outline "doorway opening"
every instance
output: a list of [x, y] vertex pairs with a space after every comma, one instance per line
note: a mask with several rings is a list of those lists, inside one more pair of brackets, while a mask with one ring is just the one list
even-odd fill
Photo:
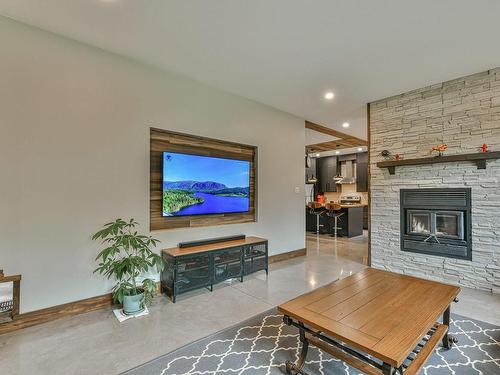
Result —
[[308, 252], [331, 254], [336, 256], [341, 260], [369, 265], [370, 261], [369, 257], [368, 212], [369, 201], [368, 186], [368, 145], [367, 141], [325, 126], [306, 121], [305, 174], [305, 205], [306, 241]]

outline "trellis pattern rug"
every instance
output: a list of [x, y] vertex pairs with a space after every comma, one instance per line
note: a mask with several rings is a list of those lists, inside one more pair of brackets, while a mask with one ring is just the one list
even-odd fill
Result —
[[[274, 309], [230, 328], [195, 342], [125, 373], [129, 375], [269, 375], [284, 374], [284, 361], [298, 357], [300, 346], [297, 329], [283, 324], [281, 315]], [[438, 347], [420, 373], [427, 375], [442, 375], [446, 374], [463, 375], [500, 375], [500, 327], [472, 319], [453, 314], [449, 330], [459, 339], [458, 344], [447, 352]], [[310, 346], [306, 364], [304, 370], [309, 374], [331, 375], [336, 374], [359, 375], [359, 371], [351, 367], [314, 347]]]

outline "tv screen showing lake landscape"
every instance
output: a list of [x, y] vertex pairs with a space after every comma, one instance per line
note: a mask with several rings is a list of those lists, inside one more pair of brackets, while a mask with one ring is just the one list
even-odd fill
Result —
[[163, 152], [163, 216], [176, 216], [247, 212], [249, 211], [249, 186], [250, 162], [246, 161], [169, 152]]

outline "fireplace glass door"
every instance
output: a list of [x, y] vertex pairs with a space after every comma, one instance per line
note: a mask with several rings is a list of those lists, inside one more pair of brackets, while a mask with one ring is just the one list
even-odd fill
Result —
[[431, 218], [431, 214], [429, 211], [421, 210], [408, 210], [408, 222], [407, 220], [408, 226], [408, 233], [419, 234], [425, 234], [429, 235], [431, 233], [432, 223]]
[[451, 237], [460, 239], [464, 239], [463, 226], [463, 212], [449, 211], [439, 211], [435, 213], [435, 234], [438, 236]]
[[407, 234], [411, 234], [434, 235], [438, 237], [443, 237], [454, 238], [462, 240], [464, 239], [463, 212], [459, 211], [442, 211], [420, 210], [407, 210]]

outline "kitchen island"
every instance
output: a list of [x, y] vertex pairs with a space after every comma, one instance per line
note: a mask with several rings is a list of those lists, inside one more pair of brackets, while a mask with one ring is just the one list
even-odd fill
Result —
[[[349, 238], [362, 235], [363, 233], [363, 211], [366, 206], [365, 204], [343, 204], [338, 212], [344, 214], [338, 218], [338, 228], [337, 235]], [[328, 216], [326, 212], [320, 215], [320, 231], [321, 234], [334, 234], [334, 218]], [[310, 208], [306, 207], [306, 231], [311, 232], [316, 232], [316, 215], [310, 212]]]

